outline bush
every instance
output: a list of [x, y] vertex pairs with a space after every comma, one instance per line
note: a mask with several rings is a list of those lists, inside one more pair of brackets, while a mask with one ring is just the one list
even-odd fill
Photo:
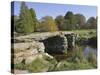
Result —
[[43, 59], [37, 58], [37, 59], [32, 62], [32, 63], [27, 65], [27, 68], [29, 72], [42, 72], [44, 70], [48, 70], [49, 65], [48, 62]]
[[57, 64], [57, 63], [56, 59], [52, 59], [48, 58], [46, 59], [49, 63], [49, 67], [48, 72], [53, 71], [54, 71]]
[[55, 69], [55, 64], [58, 62], [54, 59], [52, 59], [48, 57], [46, 57], [43, 59], [38, 58], [31, 63], [32, 64], [27, 65], [27, 70], [29, 70], [29, 72], [40, 72], [49, 71], [53, 71], [54, 67]]

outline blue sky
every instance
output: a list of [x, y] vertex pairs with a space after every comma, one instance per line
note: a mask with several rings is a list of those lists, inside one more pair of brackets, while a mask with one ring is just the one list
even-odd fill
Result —
[[[91, 16], [96, 17], [97, 15], [97, 7], [96, 6], [92, 6], [80, 5], [74, 5], [62, 4], [58, 4], [44, 3], [38, 3], [30, 2], [26, 2], [26, 4], [28, 7], [29, 8], [33, 8], [35, 10], [37, 18], [40, 19], [45, 16], [52, 16], [54, 18], [59, 15], [63, 15], [63, 16], [67, 13], [65, 12], [71, 11], [75, 14], [79, 13], [83, 14], [86, 18], [87, 20], [89, 17], [93, 17]], [[20, 11], [21, 2], [18, 2], [18, 1], [14, 3], [14, 15], [19, 15]]]

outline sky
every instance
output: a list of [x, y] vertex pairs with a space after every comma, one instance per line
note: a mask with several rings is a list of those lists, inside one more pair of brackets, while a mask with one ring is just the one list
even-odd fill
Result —
[[[62, 4], [57, 4], [47, 3], [43, 3], [29, 2], [25, 2], [28, 8], [33, 8], [35, 10], [37, 18], [40, 19], [45, 16], [53, 16], [51, 17], [55, 18], [59, 15], [63, 15], [63, 16], [67, 13], [65, 12], [71, 11], [75, 14], [79, 13], [84, 15], [86, 18], [87, 19], [90, 17], [96, 17], [97, 15], [97, 7], [96, 6], [92, 6], [80, 5], [76, 5]], [[18, 15], [17, 16], [20, 14], [20, 10], [21, 2], [17, 1], [15, 2], [14, 3], [14, 15]]]

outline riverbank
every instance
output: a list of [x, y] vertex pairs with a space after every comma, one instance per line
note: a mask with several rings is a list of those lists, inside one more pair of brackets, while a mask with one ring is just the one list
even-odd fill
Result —
[[[15, 41], [11, 43], [14, 44], [14, 47], [12, 47], [14, 51], [13, 51], [15, 55], [13, 59], [17, 58], [16, 59], [18, 63], [14, 63], [14, 67], [13, 69], [21, 70], [22, 71], [18, 71], [19, 74], [19, 72], [23, 72], [22, 70], [26, 70], [29, 72], [45, 72], [58, 71], [75, 70], [92, 69], [96, 69], [97, 67], [97, 59], [96, 55], [92, 52], [91, 48], [89, 48], [89, 52], [86, 58], [84, 55], [84, 48], [80, 47], [88, 44], [84, 43], [81, 42], [87, 42], [89, 41], [89, 39], [93, 38], [95, 39], [94, 40], [90, 40], [91, 44], [92, 42], [93, 44], [95, 40], [97, 42], [97, 38], [95, 38], [93, 37], [97, 37], [97, 34], [95, 30], [74, 30], [72, 31], [68, 31], [50, 32], [44, 32], [39, 33], [25, 34], [23, 35], [19, 34], [13, 38], [11, 39]], [[66, 51], [64, 55], [63, 52], [64, 52], [62, 49], [66, 49], [65, 51]], [[68, 44], [70, 48], [71, 47], [73, 47], [68, 50]], [[48, 52], [55, 52], [55, 53], [48, 54], [50, 53]], [[52, 51], [48, 49], [50, 49], [55, 49]], [[46, 49], [48, 50], [50, 51], [46, 51]], [[60, 52], [57, 53], [57, 51], [58, 51]], [[31, 62], [27, 62], [30, 61], [31, 59]], [[44, 43], [43, 41], [44, 39]], [[61, 51], [62, 53], [60, 53]], [[62, 35], [63, 34], [65, 35]], [[74, 37], [76, 38], [73, 38]]]

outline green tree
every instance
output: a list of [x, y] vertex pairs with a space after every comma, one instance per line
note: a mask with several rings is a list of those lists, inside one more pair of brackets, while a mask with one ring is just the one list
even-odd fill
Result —
[[86, 26], [87, 24], [87, 28], [89, 28], [93, 29], [97, 28], [97, 22], [95, 18], [94, 17], [90, 17], [87, 21]]
[[31, 15], [33, 19], [36, 18], [36, 14], [34, 9], [32, 8], [30, 8]]
[[57, 31], [58, 29], [55, 22], [52, 17], [48, 16], [43, 17], [41, 20], [41, 22], [40, 27], [41, 25], [40, 31], [49, 31], [54, 32], [52, 31]]
[[64, 26], [63, 28], [64, 17], [61, 15], [60, 15], [56, 17], [55, 20], [57, 26], [59, 30], [63, 30]]
[[72, 28], [70, 24], [69, 20], [63, 20], [62, 26], [62, 30], [72, 30]]
[[34, 27], [34, 31], [37, 31], [37, 25], [39, 24], [37, 19], [36, 16], [35, 10], [32, 8], [30, 8], [30, 12], [34, 23], [33, 25]]
[[34, 22], [31, 14], [28, 8], [25, 4], [25, 2], [22, 2], [21, 4], [21, 8], [19, 18], [19, 20], [16, 26], [16, 31], [22, 33], [29, 33], [34, 32]]
[[[74, 12], [68, 11], [65, 15], [64, 17], [66, 21], [67, 20], [68, 20], [70, 24], [70, 27], [72, 28], [67, 28], [71, 30], [75, 29], [76, 21], [75, 17], [73, 13]], [[66, 23], [66, 25], [67, 25], [67, 24]]]
[[86, 22], [86, 19], [84, 15], [80, 14], [75, 14], [76, 24], [76, 29], [78, 29], [83, 28]]

